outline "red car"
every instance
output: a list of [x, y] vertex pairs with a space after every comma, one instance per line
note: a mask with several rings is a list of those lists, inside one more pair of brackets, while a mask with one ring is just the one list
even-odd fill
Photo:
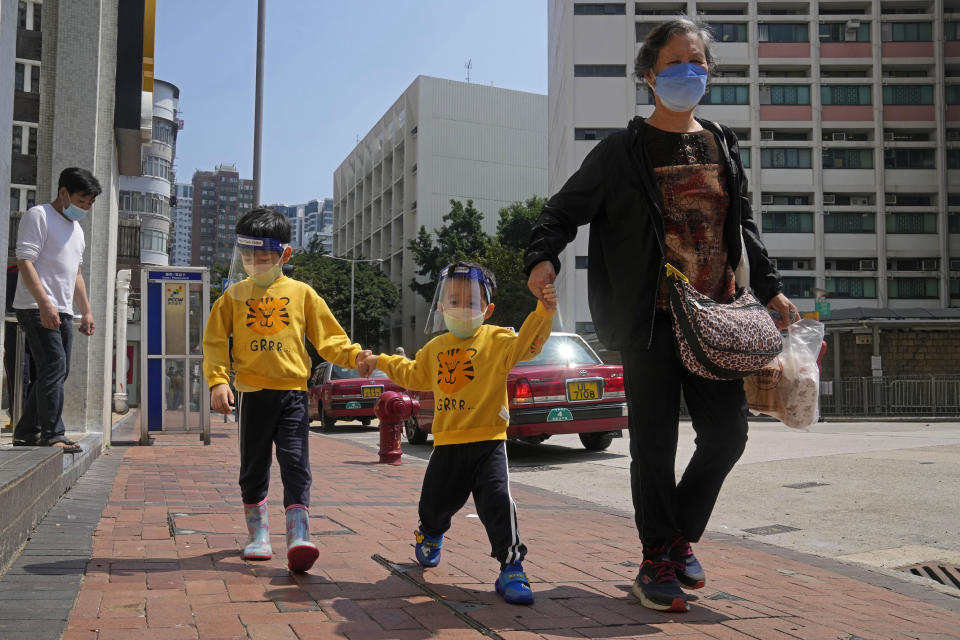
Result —
[[351, 421], [359, 421], [366, 427], [374, 417], [374, 403], [384, 391], [402, 391], [402, 388], [390, 381], [382, 371], [374, 370], [368, 378], [360, 378], [356, 369], [346, 369], [325, 361], [316, 367], [309, 383], [309, 396], [310, 416], [312, 420], [320, 419], [323, 431], [330, 431], [338, 420]]
[[[538, 356], [531, 360], [519, 362], [509, 373], [507, 381], [510, 417], [507, 437], [533, 443], [540, 443], [552, 435], [576, 433], [587, 450], [600, 451], [609, 447], [614, 437], [621, 437], [621, 430], [627, 427], [628, 416], [621, 365], [605, 365], [593, 350], [579, 335], [572, 333], [552, 333]], [[405, 435], [412, 444], [424, 444], [431, 429], [434, 412], [433, 392], [407, 391], [411, 396], [419, 399], [421, 409], [404, 424]]]

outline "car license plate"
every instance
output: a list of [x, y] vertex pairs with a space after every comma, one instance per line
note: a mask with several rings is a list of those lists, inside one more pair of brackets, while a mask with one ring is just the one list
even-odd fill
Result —
[[348, 410], [356, 409], [360, 409], [361, 407], [361, 403], [356, 401], [351, 401], [347, 403], [345, 408]]
[[383, 390], [383, 386], [365, 386], [361, 388], [361, 394], [363, 398], [376, 398], [381, 395]]
[[581, 401], [596, 400], [602, 397], [601, 379], [574, 379], [567, 381], [566, 385], [568, 401], [574, 402]]

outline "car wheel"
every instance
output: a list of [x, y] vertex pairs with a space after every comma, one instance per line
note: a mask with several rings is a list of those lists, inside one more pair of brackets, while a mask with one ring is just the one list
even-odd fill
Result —
[[366, 427], [370, 426], [371, 422], [371, 418], [362, 418], [361, 417], [360, 422], [362, 426]]
[[541, 443], [547, 439], [549, 435], [540, 434], [542, 435], [528, 436], [522, 436], [517, 440], [530, 444], [537, 445]]
[[404, 421], [403, 427], [404, 433], [408, 442], [415, 445], [421, 445], [427, 443], [427, 433], [419, 428], [414, 417], [411, 417]]
[[321, 415], [321, 431], [328, 432], [332, 431], [336, 424], [336, 420], [335, 417], [329, 415], [324, 412], [322, 405], [318, 408]]
[[605, 450], [611, 445], [614, 435], [608, 432], [596, 432], [592, 433], [580, 433], [579, 437], [584, 447], [590, 451], [601, 451]]

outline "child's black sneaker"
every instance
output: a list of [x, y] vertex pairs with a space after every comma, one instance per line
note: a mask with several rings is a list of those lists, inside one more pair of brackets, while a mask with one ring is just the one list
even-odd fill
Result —
[[632, 588], [633, 595], [637, 597], [645, 607], [659, 611], [680, 612], [688, 612], [687, 598], [677, 579], [676, 573], [680, 564], [671, 560], [665, 549], [661, 549], [661, 553], [648, 556], [643, 562]]
[[681, 537], [677, 537], [671, 546], [669, 554], [671, 560], [680, 565], [676, 572], [677, 580], [685, 587], [691, 589], [699, 589], [705, 586], [705, 574], [702, 566], [695, 556], [689, 543]]
[[429, 568], [435, 567], [439, 564], [442, 547], [443, 535], [437, 536], [428, 536], [424, 534], [419, 530], [415, 530], [415, 536], [416, 540], [415, 551], [416, 558], [418, 562], [422, 567]]

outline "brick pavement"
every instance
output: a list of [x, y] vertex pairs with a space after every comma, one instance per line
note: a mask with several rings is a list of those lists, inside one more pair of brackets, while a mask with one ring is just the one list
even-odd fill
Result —
[[886, 576], [872, 580], [866, 571], [729, 537], [705, 539], [696, 549], [707, 570], [708, 582], [687, 614], [664, 614], [645, 609], [628, 593], [638, 560], [638, 544], [632, 518], [573, 499], [516, 484], [513, 491], [520, 510], [520, 529], [530, 550], [525, 566], [537, 599], [533, 607], [506, 606], [492, 590], [498, 563], [489, 557], [485, 533], [470, 503], [457, 515], [445, 541], [441, 566], [424, 572], [414, 564], [411, 540], [424, 461], [406, 456], [402, 467], [377, 465], [375, 452], [351, 443], [316, 435], [311, 438], [314, 477], [311, 526], [321, 557], [308, 575], [291, 575], [285, 570], [281, 486], [275, 464], [269, 501], [275, 559], [268, 562], [243, 562], [238, 554], [246, 535], [237, 483], [238, 461], [235, 425], [214, 425], [213, 445], [203, 448], [192, 435], [159, 435], [154, 446], [127, 448], [93, 538], [93, 552], [63, 636], [64, 640], [291, 639], [351, 638], [356, 640], [495, 637], [516, 640], [548, 638], [657, 638], [908, 639], [960, 638], [960, 601]]

